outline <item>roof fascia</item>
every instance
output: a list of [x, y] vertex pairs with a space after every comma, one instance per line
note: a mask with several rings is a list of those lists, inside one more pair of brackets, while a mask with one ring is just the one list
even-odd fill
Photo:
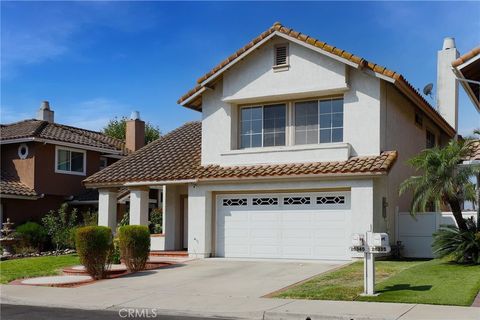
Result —
[[11, 199], [28, 200], [36, 200], [42, 197], [40, 196], [27, 196], [17, 195], [5, 194], [1, 194], [1, 198], [4, 199]]
[[[469, 97], [473, 105], [474, 105], [478, 112], [480, 112], [480, 98], [477, 98], [471, 88], [468, 82], [464, 81], [459, 81]], [[457, 78], [463, 79], [467, 79], [466, 78], [463, 74], [460, 67], [452, 67], [452, 69]], [[480, 58], [480, 54], [478, 57]]]
[[169, 185], [178, 184], [197, 183], [199, 179], [186, 179], [184, 180], [167, 180], [137, 181], [129, 182], [125, 181], [121, 182], [116, 182], [96, 183], [84, 182], [84, 185], [88, 188], [95, 188], [97, 189], [106, 187], [110, 188], [111, 187], [120, 187], [124, 186], [124, 187], [147, 186], [154, 186]]
[[184, 101], [181, 102], [181, 105], [189, 108], [196, 111], [200, 111], [195, 109], [193, 107], [189, 107], [188, 104], [192, 101], [194, 100], [200, 95], [204, 92], [206, 91], [206, 87], [202, 87], [201, 89], [188, 98]]
[[109, 149], [90, 146], [85, 145], [81, 144], [71, 143], [55, 140], [39, 138], [35, 137], [29, 137], [27, 138], [9, 139], [0, 141], [0, 145], [7, 144], [19, 143], [30, 142], [37, 142], [50, 144], [63, 146], [81, 149], [86, 150], [101, 152], [109, 154], [116, 154], [121, 155], [123, 151], [117, 150], [113, 150]]

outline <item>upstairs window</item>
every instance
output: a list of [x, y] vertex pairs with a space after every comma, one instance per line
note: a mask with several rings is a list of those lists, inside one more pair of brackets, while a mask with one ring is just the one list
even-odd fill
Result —
[[63, 173], [81, 175], [85, 175], [86, 173], [85, 169], [86, 165], [86, 153], [84, 150], [80, 150], [61, 147], [56, 147], [56, 162], [55, 172], [59, 173]]
[[435, 134], [434, 134], [428, 130], [426, 130], [426, 147], [427, 149], [434, 148], [436, 145], [436, 138]]
[[248, 148], [274, 146], [284, 146], [286, 142], [286, 104], [274, 104], [274, 105], [247, 107], [242, 108], [240, 114], [240, 148]]
[[108, 161], [106, 157], [100, 157], [99, 161], [100, 160], [99, 170], [101, 170], [107, 167], [108, 165]]
[[287, 66], [288, 64], [288, 45], [286, 44], [282, 44], [274, 47], [275, 53], [274, 63], [274, 67], [278, 67]]
[[343, 141], [343, 99], [329, 99], [327, 100], [316, 100], [300, 102], [295, 103], [295, 145], [341, 142]]

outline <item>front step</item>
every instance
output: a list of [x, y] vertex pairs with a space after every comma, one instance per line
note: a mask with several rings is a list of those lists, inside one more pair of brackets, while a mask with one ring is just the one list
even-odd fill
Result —
[[150, 256], [167, 257], [174, 257], [183, 258], [188, 257], [188, 252], [186, 251], [169, 251], [157, 250], [153, 250], [155, 251], [150, 251]]

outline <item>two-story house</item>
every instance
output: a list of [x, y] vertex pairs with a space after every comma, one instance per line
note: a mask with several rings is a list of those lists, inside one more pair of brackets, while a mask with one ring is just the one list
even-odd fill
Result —
[[109, 137], [102, 133], [60, 124], [54, 121], [54, 111], [50, 109], [48, 101], [44, 101], [37, 113], [37, 118], [0, 126], [1, 170], [0, 195], [1, 201], [1, 222], [9, 218], [17, 224], [30, 220], [38, 220], [50, 210], [58, 209], [63, 202], [69, 202], [77, 206], [88, 205], [96, 206], [98, 195], [95, 191], [86, 190], [82, 183], [85, 178], [115, 162], [134, 150], [138, 149], [144, 145], [144, 122], [138, 119], [127, 121], [128, 135], [126, 142]]
[[[130, 224], [147, 224], [148, 189], [163, 189], [164, 223], [164, 249], [169, 250], [187, 249], [191, 257], [227, 257], [349, 260], [353, 255], [349, 250], [352, 234], [370, 230], [389, 233], [395, 239], [395, 212], [409, 209], [409, 197], [399, 197], [398, 185], [413, 172], [404, 162], [425, 148], [444, 143], [455, 136], [457, 123], [457, 85], [453, 73], [438, 73], [443, 89], [439, 91], [437, 111], [400, 74], [275, 22], [274, 25], [199, 79], [196, 87], [180, 98], [179, 105], [201, 112], [201, 122], [188, 123], [85, 180], [86, 186], [99, 189], [99, 223], [113, 228], [116, 217], [115, 201], [119, 188], [130, 188]], [[439, 54], [442, 59], [453, 61], [458, 56], [453, 41], [447, 40]]]

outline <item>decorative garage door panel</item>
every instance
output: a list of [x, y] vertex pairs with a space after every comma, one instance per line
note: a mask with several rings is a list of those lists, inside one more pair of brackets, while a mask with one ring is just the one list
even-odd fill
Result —
[[349, 259], [350, 229], [350, 192], [329, 192], [327, 193], [294, 193], [246, 195], [222, 195], [217, 197], [216, 250], [216, 255], [222, 257], [267, 258], [306, 259]]

